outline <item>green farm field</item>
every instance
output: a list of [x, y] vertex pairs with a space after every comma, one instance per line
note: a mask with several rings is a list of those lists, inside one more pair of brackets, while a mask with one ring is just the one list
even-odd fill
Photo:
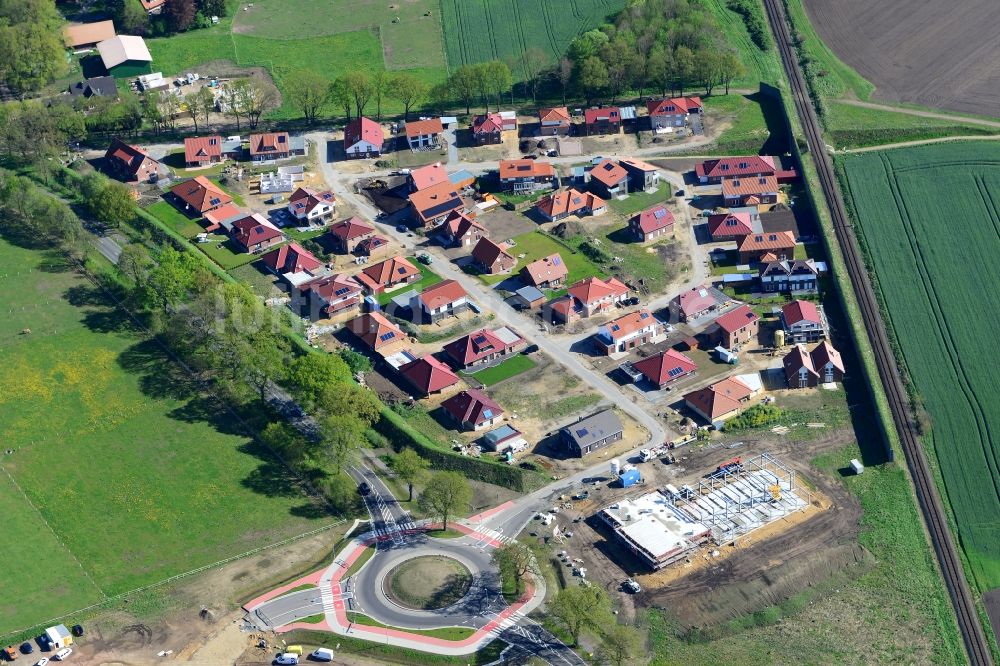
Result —
[[827, 137], [836, 149], [847, 149], [910, 141], [924, 140], [956, 135], [969, 136], [1000, 134], [1000, 128], [962, 122], [962, 116], [955, 116], [953, 120], [926, 117], [900, 112], [875, 110], [835, 101], [827, 103], [827, 111], [824, 121]]
[[4, 361], [0, 369], [0, 509], [7, 539], [0, 575], [0, 589], [10, 592], [0, 604], [0, 635], [22, 629], [124, 592], [332, 523], [301, 491], [283, 467], [240, 432], [241, 428], [215, 401], [195, 390], [159, 347], [133, 330], [121, 311], [109, 306], [92, 285], [67, 267], [58, 255], [20, 247], [0, 238], [0, 340]]
[[553, 63], [563, 55], [572, 39], [583, 32], [598, 27], [625, 6], [625, 0], [441, 0], [442, 20], [448, 62], [451, 68], [496, 59], [518, 58], [528, 48], [540, 48]]
[[932, 450], [944, 485], [944, 491], [975, 586], [982, 592], [1000, 586], [1000, 411], [1000, 390], [992, 363], [984, 356], [993, 337], [1000, 296], [993, 287], [1000, 273], [996, 258], [1000, 250], [1000, 146], [969, 142], [924, 146], [845, 157], [840, 161], [846, 190], [870, 264], [875, 273], [890, 327], [927, 416], [930, 433], [923, 441]]
[[725, 38], [727, 46], [735, 48], [746, 70], [746, 74], [741, 80], [731, 83], [733, 87], [746, 87], [756, 89], [761, 81], [774, 84], [783, 79], [783, 71], [774, 46], [765, 51], [757, 47], [752, 40], [742, 17], [727, 6], [726, 0], [703, 0], [703, 4], [713, 13]]

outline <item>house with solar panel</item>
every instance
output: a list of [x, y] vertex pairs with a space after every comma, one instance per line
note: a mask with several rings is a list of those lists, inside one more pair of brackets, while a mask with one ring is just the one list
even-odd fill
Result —
[[458, 393], [442, 402], [441, 406], [461, 430], [477, 432], [493, 426], [502, 421], [504, 417], [504, 409], [479, 389], [469, 389]]
[[691, 359], [680, 352], [673, 349], [669, 349], [654, 355], [633, 362], [630, 366], [651, 384], [659, 390], [663, 390], [673, 383], [687, 377], [691, 377], [696, 374], [697, 364]]
[[637, 213], [629, 221], [629, 229], [639, 242], [646, 242], [662, 238], [673, 237], [675, 219], [670, 210], [663, 204], [658, 204]]
[[629, 352], [641, 346], [659, 341], [667, 331], [664, 323], [656, 319], [648, 309], [642, 309], [614, 319], [600, 326], [594, 337], [595, 345], [600, 353], [609, 355]]
[[571, 424], [564, 427], [560, 430], [560, 439], [567, 452], [578, 457], [583, 457], [622, 439], [624, 432], [623, 424], [614, 411], [608, 409], [583, 418]]
[[184, 212], [193, 217], [201, 217], [206, 213], [232, 203], [232, 197], [219, 186], [204, 176], [198, 176], [192, 179], [186, 180], [171, 188], [171, 193], [177, 206]]

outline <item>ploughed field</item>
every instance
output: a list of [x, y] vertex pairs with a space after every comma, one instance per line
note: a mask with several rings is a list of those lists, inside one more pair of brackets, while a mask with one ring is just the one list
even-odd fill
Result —
[[5, 538], [0, 575], [0, 637], [134, 589], [299, 534], [332, 521], [302, 493], [280, 464], [270, 458], [214, 400], [199, 393], [157, 345], [144, 338], [90, 283], [71, 270], [57, 254], [18, 247], [0, 238], [0, 398], [0, 520]]
[[888, 101], [908, 103], [969, 113], [996, 116], [1000, 105], [1000, 40], [995, 39], [1000, 20], [1000, 4], [994, 0], [956, 0], [952, 2], [926, 2], [918, 0], [803, 0], [808, 15], [817, 33], [839, 58], [876, 86], [874, 97]]
[[887, 317], [926, 415], [920, 420], [931, 430], [923, 439], [932, 448], [944, 481], [944, 495], [951, 508], [976, 587], [982, 592], [1000, 586], [1000, 388], [992, 355], [1000, 295], [995, 287], [1000, 278], [1000, 147], [990, 144], [952, 143], [854, 155], [842, 159], [845, 187], [870, 267], [874, 269]]

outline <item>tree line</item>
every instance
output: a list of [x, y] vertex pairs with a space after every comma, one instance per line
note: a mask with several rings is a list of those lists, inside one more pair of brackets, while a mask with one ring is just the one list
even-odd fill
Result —
[[213, 16], [221, 18], [226, 16], [226, 0], [166, 0], [159, 14], [149, 15], [138, 0], [109, 0], [108, 7], [121, 34], [162, 36], [199, 28], [209, 27]]

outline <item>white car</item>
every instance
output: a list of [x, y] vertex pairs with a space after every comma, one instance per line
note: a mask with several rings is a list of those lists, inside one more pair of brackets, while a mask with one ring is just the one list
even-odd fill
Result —
[[49, 659], [47, 658], [43, 658], [36, 662], [35, 666], [45, 666], [49, 663]]
[[298, 655], [294, 653], [284, 653], [277, 656], [274, 661], [275, 664], [284, 665], [294, 665], [298, 664]]
[[69, 657], [73, 652], [72, 648], [65, 647], [61, 649], [54, 654], [53, 659], [59, 661], [63, 661]]
[[318, 648], [308, 656], [312, 659], [316, 661], [328, 662], [333, 660], [334, 656], [334, 652], [328, 648]]

